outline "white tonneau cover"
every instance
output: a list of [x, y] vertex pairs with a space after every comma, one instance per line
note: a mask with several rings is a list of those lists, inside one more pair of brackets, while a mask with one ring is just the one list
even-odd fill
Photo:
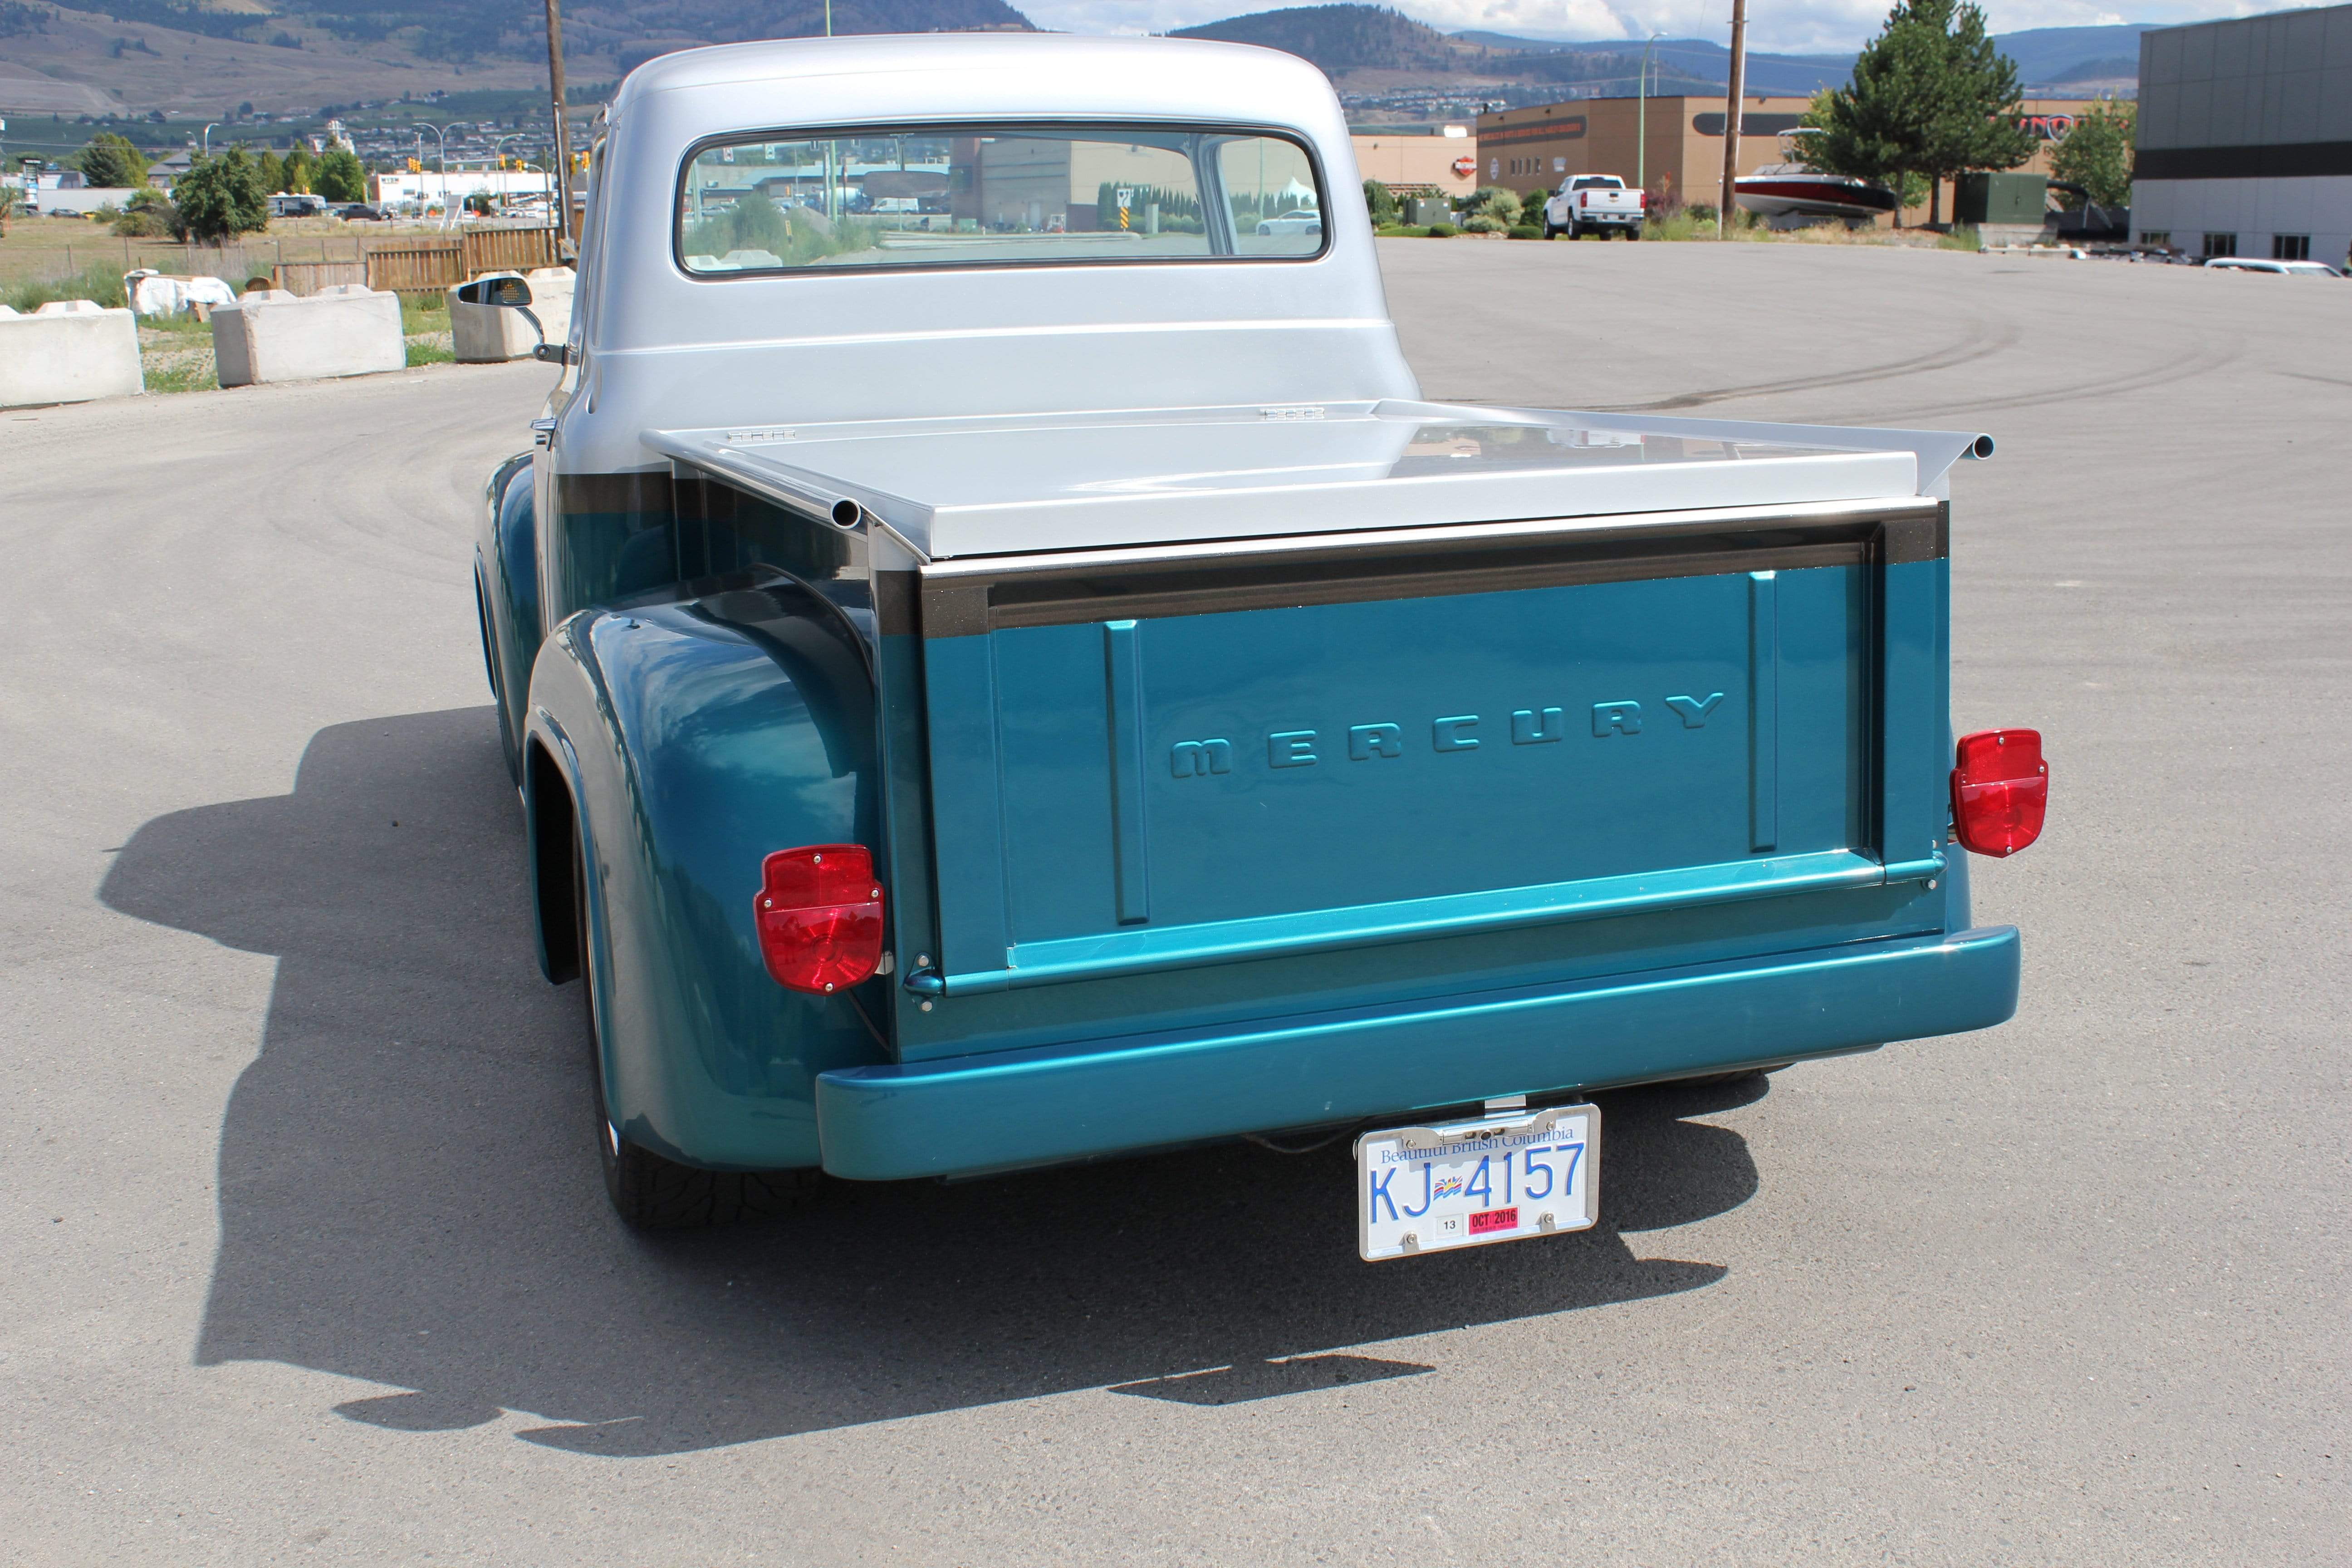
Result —
[[850, 500], [927, 559], [1481, 521], [1634, 514], [1940, 496], [1950, 463], [1990, 451], [1985, 437], [1966, 434], [1783, 426], [1386, 401], [1375, 403], [1172, 410], [646, 432], [648, 447], [795, 509], [825, 518]]

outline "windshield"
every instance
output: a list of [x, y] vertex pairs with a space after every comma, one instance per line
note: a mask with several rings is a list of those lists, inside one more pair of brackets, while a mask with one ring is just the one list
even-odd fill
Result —
[[1053, 128], [1003, 125], [839, 132], [819, 137], [749, 136], [702, 146], [688, 161], [680, 182], [676, 237], [679, 263], [690, 273], [713, 276], [848, 268], [1313, 258], [1324, 250], [1323, 200], [1312, 158], [1291, 139], [1252, 132], [1136, 127]]

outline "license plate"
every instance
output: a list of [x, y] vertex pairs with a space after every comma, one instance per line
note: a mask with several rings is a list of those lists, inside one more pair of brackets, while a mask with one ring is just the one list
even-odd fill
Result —
[[1357, 1142], [1360, 1255], [1368, 1261], [1590, 1228], [1596, 1221], [1600, 1115], [1596, 1106], [1582, 1104], [1422, 1127], [1390, 1129], [1363, 1134]]

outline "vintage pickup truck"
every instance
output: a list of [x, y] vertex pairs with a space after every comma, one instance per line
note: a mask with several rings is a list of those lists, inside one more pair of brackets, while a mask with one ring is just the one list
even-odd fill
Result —
[[572, 323], [540, 443], [491, 479], [475, 565], [489, 682], [524, 814], [544, 976], [583, 981], [597, 1142], [614, 1204], [635, 1225], [700, 1225], [786, 1204], [819, 1178], [962, 1177], [1250, 1137], [1286, 1149], [1357, 1134], [1356, 1232], [1368, 1259], [1578, 1228], [1594, 1218], [1598, 1088], [1733, 1073], [1999, 1024], [2016, 1004], [2017, 932], [1970, 927], [1961, 844], [2005, 854], [2039, 832], [2046, 773], [2030, 731], [1951, 737], [1947, 714], [1947, 468], [1990, 447], [1976, 435], [1794, 427], [1423, 402], [1397, 345], [1340, 106], [1318, 71], [1286, 54], [1210, 42], [996, 35], [819, 39], [684, 50], [636, 69], [595, 127]]

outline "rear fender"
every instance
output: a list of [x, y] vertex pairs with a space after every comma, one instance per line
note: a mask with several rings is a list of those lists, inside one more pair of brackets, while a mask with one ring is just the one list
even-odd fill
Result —
[[[526, 781], [542, 952], [555, 975], [570, 950], [571, 896], [585, 896], [607, 1105], [624, 1137], [677, 1161], [711, 1168], [780, 1169], [819, 1163], [813, 1101], [817, 1073], [887, 1058], [876, 1030], [887, 1016], [880, 979], [835, 997], [785, 991], [764, 971], [752, 917], [765, 855], [811, 843], [864, 843], [881, 860], [874, 686], [862, 645], [840, 613], [798, 581], [767, 571], [688, 585], [698, 594], [574, 614], [545, 642], [530, 679]], [[588, 887], [573, 892], [557, 868], [574, 822], [584, 844]], [[542, 798], [560, 787], [569, 803]]]
[[538, 593], [531, 454], [523, 452], [499, 464], [485, 489], [485, 503], [476, 542], [475, 570], [486, 664], [510, 773], [523, 784], [520, 743], [530, 675], [542, 637]]

